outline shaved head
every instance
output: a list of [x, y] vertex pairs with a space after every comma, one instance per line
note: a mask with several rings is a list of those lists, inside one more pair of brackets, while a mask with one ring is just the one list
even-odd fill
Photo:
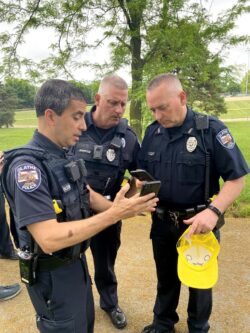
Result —
[[169, 73], [165, 73], [167, 74], [161, 74], [152, 79], [149, 83], [147, 89], [147, 91], [150, 91], [158, 87], [163, 83], [164, 83], [173, 91], [178, 93], [182, 91], [183, 89], [180, 81], [176, 75]]

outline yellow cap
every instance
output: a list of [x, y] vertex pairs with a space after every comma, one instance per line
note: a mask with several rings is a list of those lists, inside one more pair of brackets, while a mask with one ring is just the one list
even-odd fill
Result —
[[213, 232], [211, 231], [205, 234], [194, 234], [189, 238], [187, 237], [188, 229], [182, 234], [177, 243], [178, 259], [178, 275], [181, 282], [186, 285], [193, 288], [202, 289], [208, 289], [213, 287], [216, 283], [218, 279], [218, 262], [217, 258], [220, 250], [220, 246]]

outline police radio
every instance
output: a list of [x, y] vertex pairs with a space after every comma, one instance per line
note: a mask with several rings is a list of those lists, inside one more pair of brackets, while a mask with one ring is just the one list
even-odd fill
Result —
[[38, 255], [34, 255], [34, 254], [30, 252], [28, 247], [27, 247], [22, 250], [20, 248], [17, 252], [17, 254], [19, 258], [19, 265], [20, 271], [21, 281], [30, 286], [32, 286], [36, 281], [36, 271], [37, 265]]

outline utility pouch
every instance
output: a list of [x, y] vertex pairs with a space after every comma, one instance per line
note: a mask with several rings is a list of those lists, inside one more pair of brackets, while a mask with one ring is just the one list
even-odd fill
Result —
[[37, 265], [38, 255], [34, 255], [33, 253], [26, 251], [19, 250], [17, 254], [18, 254], [19, 260], [19, 264], [21, 280], [23, 282], [30, 286], [32, 286], [36, 281], [36, 269]]

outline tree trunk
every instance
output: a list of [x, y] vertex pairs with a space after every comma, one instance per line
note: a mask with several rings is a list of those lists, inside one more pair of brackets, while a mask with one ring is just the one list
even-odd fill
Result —
[[130, 44], [131, 54], [131, 65], [132, 87], [132, 92], [130, 108], [130, 123], [131, 127], [135, 130], [139, 140], [141, 140], [142, 132], [142, 103], [138, 93], [142, 84], [143, 72], [144, 63], [141, 57], [141, 39], [140, 28], [143, 11], [145, 4], [141, 5], [143, 6], [138, 6], [136, 11], [131, 11], [130, 14], [131, 21], [129, 26], [131, 34]]
[[138, 92], [142, 82], [143, 65], [141, 61], [136, 58], [132, 60], [131, 70], [132, 74], [132, 97], [130, 105], [130, 124], [131, 126], [135, 131], [137, 135], [139, 140], [141, 141], [142, 131], [142, 103], [140, 99], [139, 97], [138, 99]]

